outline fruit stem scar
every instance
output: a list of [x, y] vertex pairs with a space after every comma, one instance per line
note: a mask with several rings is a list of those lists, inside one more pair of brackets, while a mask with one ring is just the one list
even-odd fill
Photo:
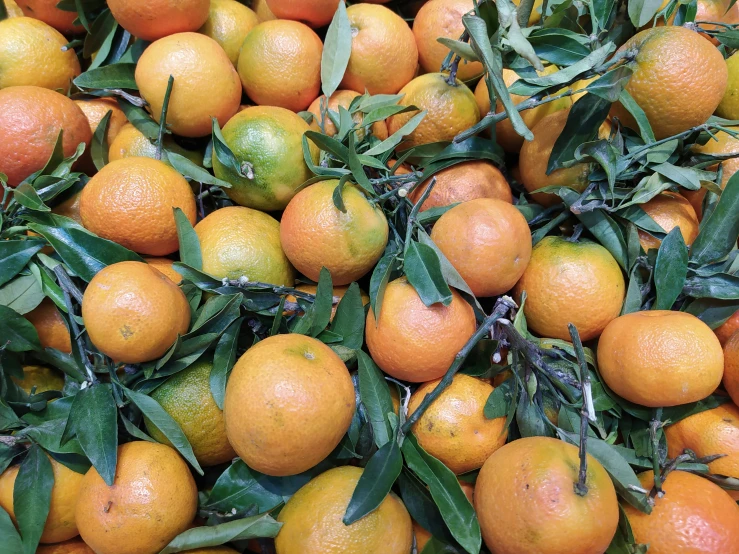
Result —
[[108, 501], [108, 502], [103, 511], [108, 514], [113, 503], [112, 501]]

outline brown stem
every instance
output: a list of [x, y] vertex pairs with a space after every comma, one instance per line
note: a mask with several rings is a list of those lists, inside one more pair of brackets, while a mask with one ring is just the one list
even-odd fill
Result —
[[662, 426], [663, 424], [661, 420], [662, 414], [662, 408], [657, 408], [651, 421], [649, 429], [650, 433], [650, 438], [652, 449], [652, 453], [654, 480], [654, 489], [655, 493], [658, 497], [662, 497], [664, 493], [662, 489], [663, 480], [666, 476], [666, 474], [660, 472], [659, 439], [658, 431]]
[[588, 493], [588, 488], [586, 484], [587, 476], [587, 442], [588, 420], [595, 416], [589, 412], [590, 398], [588, 397], [590, 393], [590, 384], [589, 373], [580, 336], [575, 326], [571, 322], [568, 327], [574, 348], [579, 367], [582, 393], [582, 398], [579, 452], [580, 465], [578, 477], [578, 481], [575, 485], [575, 492], [580, 496], [584, 496]]

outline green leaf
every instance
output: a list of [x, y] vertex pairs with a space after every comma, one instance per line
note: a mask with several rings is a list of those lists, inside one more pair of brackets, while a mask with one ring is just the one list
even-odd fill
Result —
[[159, 554], [169, 554], [186, 551], [198, 548], [204, 548], [221, 545], [236, 540], [245, 540], [262, 537], [274, 538], [283, 524], [276, 521], [268, 514], [253, 516], [208, 527], [196, 527], [185, 531], [176, 537], [162, 550]]
[[174, 216], [176, 224], [179, 243], [179, 253], [181, 262], [186, 264], [198, 270], [202, 269], [202, 255], [198, 236], [188, 218], [180, 208], [174, 206]]
[[391, 440], [378, 449], [370, 458], [356, 485], [342, 521], [346, 525], [350, 525], [378, 508], [392, 488], [402, 469], [403, 463], [400, 448], [396, 440]]
[[443, 37], [437, 37], [436, 41], [445, 46], [464, 60], [475, 62], [479, 62], [480, 60], [470, 45], [466, 42], [461, 41], [441, 36]]
[[618, 100], [622, 91], [631, 77], [633, 70], [627, 65], [621, 65], [609, 71], [593, 82], [587, 85], [585, 90], [590, 93], [598, 96], [610, 102], [614, 102]]
[[231, 188], [231, 184], [223, 180], [216, 177], [201, 167], [197, 165], [187, 158], [175, 152], [170, 151], [166, 151], [167, 158], [173, 167], [184, 176], [196, 182], [213, 185], [223, 188]]
[[633, 116], [637, 123], [640, 136], [646, 143], [655, 142], [655, 137], [645, 113], [626, 89], [621, 91], [619, 97], [619, 101], [629, 113]]
[[[468, 294], [474, 298], [473, 292], [458, 272], [448, 260], [426, 232], [422, 229], [418, 229], [418, 239], [421, 244], [430, 247], [436, 254], [439, 260], [442, 274], [446, 283], [450, 286], [455, 288]], [[419, 215], [419, 223], [422, 215], [432, 210], [427, 210]]]
[[364, 155], [371, 156], [377, 156], [390, 151], [396, 147], [402, 140], [406, 136], [412, 133], [418, 126], [426, 115], [428, 113], [424, 110], [413, 116], [393, 134], [383, 141], [364, 152]]
[[718, 40], [721, 44], [727, 46], [728, 48], [735, 49], [739, 48], [739, 30], [735, 29], [730, 29], [732, 30], [727, 30], [716, 35], [713, 37]]
[[37, 240], [9, 240], [5, 241], [0, 241], [0, 285], [4, 284], [14, 277], [22, 270], [35, 254], [43, 248], [44, 243]]
[[679, 227], [674, 227], [661, 243], [657, 256], [654, 269], [654, 280], [657, 294], [654, 309], [661, 310], [670, 310], [683, 288], [688, 270], [688, 250]]
[[107, 132], [109, 127], [110, 119], [112, 115], [112, 110], [109, 110], [101, 120], [94, 132], [91, 144], [90, 151], [93, 163], [98, 171], [102, 169], [108, 162], [109, 145], [107, 143]]
[[407, 247], [404, 262], [404, 270], [410, 284], [415, 288], [424, 304], [428, 306], [438, 303], [448, 306], [452, 300], [452, 293], [443, 276], [439, 258], [434, 250], [429, 246], [412, 240]]
[[404, 504], [415, 521], [434, 536], [448, 542], [454, 542], [445, 522], [427, 487], [409, 470], [405, 469], [398, 478], [399, 491]]
[[24, 554], [34, 554], [41, 538], [49, 511], [54, 480], [54, 476], [51, 463], [45, 452], [37, 445], [32, 445], [18, 472], [13, 489], [13, 503], [15, 514], [22, 539]]
[[32, 274], [24, 275], [15, 278], [0, 288], [0, 304], [12, 309], [21, 314], [27, 314], [39, 305], [44, 300], [44, 293], [39, 278]]
[[125, 89], [138, 90], [134, 76], [136, 64], [132, 63], [118, 63], [89, 70], [76, 77], [72, 82], [81, 89]]
[[360, 349], [363, 343], [364, 331], [366, 317], [360, 289], [357, 283], [352, 283], [347, 291], [338, 304], [335, 315], [331, 324], [330, 330], [342, 336], [341, 344], [345, 347], [356, 350]]
[[32, 185], [27, 182], [22, 182], [13, 192], [13, 197], [18, 203], [27, 208], [32, 210], [46, 212], [50, 212], [51, 210], [43, 201]]
[[261, 513], [271, 510], [283, 502], [283, 495], [273, 492], [270, 482], [273, 478], [251, 470], [242, 460], [237, 459], [220, 476], [213, 487], [204, 506], [209, 509], [228, 512], [234, 509], [238, 512], [245, 512], [255, 507]]
[[391, 242], [388, 246], [383, 256], [376, 265], [371, 276], [369, 294], [371, 307], [376, 321], [379, 321], [381, 307], [384, 296], [385, 289], [392, 275], [398, 267], [399, 263], [397, 256], [397, 247]]
[[[148, 139], [153, 140], [158, 138], [159, 126], [148, 113], [142, 108], [137, 106], [122, 98], [117, 98], [118, 105], [124, 113], [129, 122]], [[137, 40], [137, 43], [142, 42]]]
[[326, 98], [330, 98], [333, 93], [337, 90], [342, 80], [351, 55], [352, 39], [351, 25], [346, 10], [346, 4], [339, 0], [338, 7], [326, 32], [321, 62], [321, 74], [322, 90]]
[[317, 337], [320, 333], [324, 331], [330, 322], [333, 305], [333, 287], [330, 272], [323, 266], [320, 272], [319, 279], [314, 302], [302, 317], [297, 320], [297, 324], [290, 331], [294, 333], [306, 334], [313, 337]]
[[21, 352], [35, 350], [41, 350], [41, 347], [38, 335], [34, 327], [28, 320], [12, 309], [6, 306], [0, 305], [0, 336], [6, 349], [12, 352]]
[[739, 235], [739, 174], [734, 174], [727, 183], [714, 210], [701, 224], [699, 235], [691, 246], [690, 261], [696, 264], [701, 265], [722, 259], [730, 252], [736, 243]]
[[706, 276], [693, 276], [686, 279], [683, 292], [695, 298], [708, 298], [720, 300], [735, 300], [739, 299], [739, 276], [722, 273]]
[[227, 380], [228, 374], [233, 367], [236, 361], [236, 357], [239, 333], [243, 322], [243, 318], [239, 318], [230, 325], [219, 339], [215, 349], [214, 360], [209, 379], [211, 393], [219, 409], [223, 410]]
[[628, 3], [628, 13], [631, 23], [638, 29], [644, 26], [652, 20], [660, 9], [663, 0], [630, 0]]
[[357, 350], [358, 370], [360, 399], [366, 411], [368, 420], [372, 428], [374, 441], [379, 449], [392, 440], [393, 436], [393, 431], [387, 414], [394, 413], [392, 401], [389, 388], [383, 374], [372, 359], [363, 350]]
[[511, 390], [516, 386], [515, 379], [507, 379], [497, 387], [493, 391], [489, 396], [484, 407], [484, 416], [488, 419], [493, 419], [501, 417], [506, 417], [509, 412], [515, 390]]
[[[3, 548], [6, 549], [6, 554], [24, 554], [23, 544], [19, 535], [10, 517], [6, 511], [0, 507], [0, 540], [2, 540]], [[0, 2], [0, 11], [4, 10], [4, 3]]]
[[348, 160], [348, 164], [353, 176], [357, 183], [364, 189], [365, 193], [374, 196], [375, 192], [365, 171], [362, 162], [356, 152], [355, 140], [355, 133], [351, 133], [349, 137]]
[[577, 62], [586, 57], [591, 52], [583, 41], [586, 37], [568, 30], [560, 28], [546, 29], [542, 28], [534, 31], [529, 35], [528, 40], [536, 52], [537, 56], [554, 64], [560, 66], [567, 66]]
[[212, 136], [213, 152], [218, 160], [225, 166], [240, 176], [246, 177], [236, 157], [227, 144], [223, 136], [217, 119], [213, 116], [212, 121]]

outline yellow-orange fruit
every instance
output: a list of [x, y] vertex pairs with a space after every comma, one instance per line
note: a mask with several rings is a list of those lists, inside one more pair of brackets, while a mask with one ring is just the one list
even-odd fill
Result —
[[81, 540], [77, 539], [71, 539], [71, 540], [49, 545], [40, 544], [36, 551], [36, 554], [95, 554], [94, 551]]
[[108, 0], [108, 6], [117, 22], [134, 36], [140, 39], [148, 41], [154, 41], [173, 34], [197, 30], [204, 24], [208, 16], [210, 0]]
[[110, 110], [111, 113], [106, 134], [106, 143], [110, 145], [122, 128], [128, 121], [124, 113], [121, 109], [116, 101], [110, 98], [95, 98], [91, 99], [77, 100], [75, 102], [80, 108], [85, 115], [89, 123], [92, 132], [94, 133], [101, 121]]
[[267, 7], [274, 17], [281, 19], [300, 21], [314, 28], [322, 27], [330, 23], [337, 9], [339, 0], [266, 0]]
[[259, 23], [259, 19], [256, 13], [243, 4], [235, 0], [210, 0], [210, 6], [208, 19], [198, 31], [215, 40], [223, 48], [233, 65], [237, 63], [241, 46], [249, 31]]
[[737, 330], [739, 330], [739, 311], [733, 313], [722, 325], [713, 330], [723, 347], [726, 343]]
[[65, 321], [53, 301], [46, 297], [35, 309], [25, 315], [26, 319], [31, 322], [38, 334], [42, 348], [53, 348], [65, 353], [72, 353], [70, 332]]
[[[699, 230], [699, 223], [695, 211], [688, 200], [677, 193], [666, 191], [639, 206], [663, 229], [665, 233], [669, 233], [674, 227], [679, 227], [685, 243], [690, 246], [697, 237]], [[653, 248], [658, 250], [661, 240], [640, 229], [638, 233], [641, 246], [646, 251]]]
[[58, 0], [15, 0], [15, 4], [22, 10], [22, 15], [40, 20], [54, 28], [61, 33], [68, 33], [75, 34], [84, 31], [83, 25], [75, 25], [74, 22], [78, 17], [77, 12], [63, 10], [57, 7]]
[[182, 276], [173, 268], [174, 261], [168, 258], [148, 257], [143, 259], [150, 265], [162, 273], [176, 284], [179, 284], [182, 280]]

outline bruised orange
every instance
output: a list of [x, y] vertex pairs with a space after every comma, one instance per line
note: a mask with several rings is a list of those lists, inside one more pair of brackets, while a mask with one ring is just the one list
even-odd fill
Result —
[[203, 25], [208, 17], [210, 0], [108, 0], [108, 6], [115, 20], [126, 30], [136, 37], [146, 41], [154, 41], [173, 34], [197, 30]]
[[31, 322], [38, 334], [42, 348], [53, 348], [65, 353], [72, 353], [70, 333], [67, 324], [54, 303], [51, 299], [45, 298], [35, 309], [25, 315], [26, 319]]
[[[669, 233], [673, 228], [678, 227], [686, 245], [690, 246], [697, 237], [699, 230], [699, 223], [695, 211], [688, 200], [677, 193], [666, 191], [639, 206], [663, 229], [665, 233]], [[645, 231], [639, 229], [638, 233], [641, 246], [646, 251], [653, 248], [658, 249], [662, 241]]]

